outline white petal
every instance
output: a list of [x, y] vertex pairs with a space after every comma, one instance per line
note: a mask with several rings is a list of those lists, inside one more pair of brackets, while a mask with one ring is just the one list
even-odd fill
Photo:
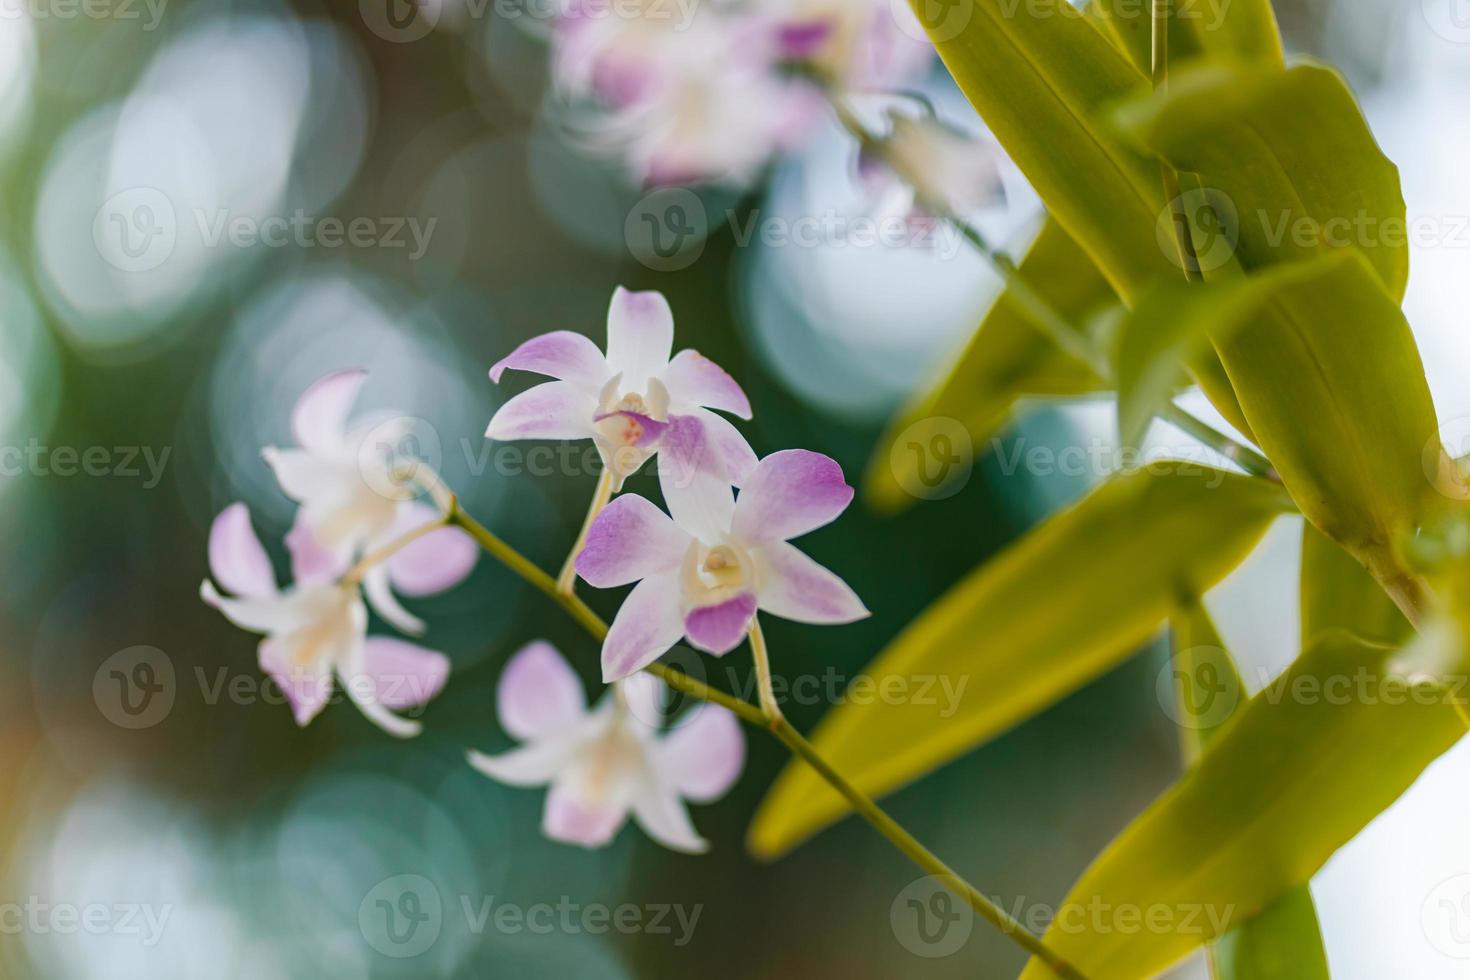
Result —
[[486, 438], [503, 441], [511, 441], [524, 439], [571, 440], [590, 438], [594, 435], [593, 421], [598, 406], [594, 396], [564, 381], [554, 381], [538, 385], [516, 396], [501, 406], [492, 419], [486, 433]]
[[562, 773], [553, 784], [546, 800], [542, 828], [544, 834], [551, 839], [590, 848], [604, 847], [613, 840], [625, 821], [632, 792], [626, 783], [613, 778], [596, 787], [588, 787], [589, 767], [582, 766]]
[[603, 645], [602, 658], [603, 681], [608, 683], [629, 676], [656, 660], [666, 652], [683, 636], [684, 626], [680, 598], [680, 586], [677, 573], [648, 577], [638, 584], [624, 601], [615, 618]]
[[804, 450], [784, 450], [765, 457], [750, 474], [736, 506], [732, 526], [736, 536], [748, 541], [784, 541], [800, 536], [834, 521], [851, 502], [854, 492], [846, 482], [839, 463], [824, 455]]
[[274, 473], [283, 493], [292, 500], [304, 503], [309, 501], [324, 502], [329, 506], [338, 506], [347, 502], [362, 483], [360, 474], [350, 465], [300, 449], [282, 449], [267, 447], [261, 454]]
[[743, 419], [751, 419], [752, 413], [748, 398], [738, 384], [725, 370], [696, 351], [691, 349], [679, 352], [660, 376], [672, 398], [689, 404], [726, 411]]
[[392, 590], [389, 570], [386, 565], [380, 564], [367, 571], [362, 580], [363, 591], [371, 608], [378, 616], [403, 633], [414, 636], [422, 635], [426, 629], [426, 623], [403, 607]]
[[344, 678], [343, 685], [349, 697], [358, 707], [366, 718], [389, 735], [400, 738], [412, 738], [420, 734], [422, 730], [421, 723], [397, 715], [375, 699], [362, 683], [349, 683]]
[[725, 471], [730, 483], [736, 487], [742, 487], [758, 463], [758, 457], [746, 439], [734, 425], [720, 415], [705, 409], [695, 409], [691, 414], [698, 418], [705, 427], [706, 436], [712, 441], [725, 467]]
[[661, 373], [669, 363], [673, 343], [674, 321], [668, 301], [657, 291], [632, 292], [620, 287], [615, 292], [609, 309], [608, 322], [607, 362], [613, 375], [622, 374], [627, 388], [641, 390], [650, 377]]
[[757, 599], [762, 610], [792, 621], [811, 624], [845, 624], [865, 618], [870, 614], [860, 599], [841, 577], [818, 563], [789, 543], [773, 540], [752, 551], [752, 558], [756, 565]]
[[692, 538], [652, 503], [635, 494], [626, 494], [607, 504], [589, 528], [584, 547], [576, 557], [575, 567], [579, 575], [596, 588], [611, 588], [631, 583], [678, 567], [692, 544]]
[[705, 853], [709, 848], [709, 842], [700, 836], [693, 825], [685, 805], [674, 787], [651, 773], [639, 785], [631, 801], [633, 814], [638, 823], [648, 835], [663, 846], [676, 851], [693, 854]]
[[248, 631], [265, 634], [285, 633], [297, 629], [310, 619], [298, 596], [290, 594], [259, 598], [227, 598], [221, 595], [212, 583], [207, 580], [201, 584], [200, 594], [203, 601], [217, 609], [233, 624]]
[[467, 754], [468, 763], [485, 775], [507, 785], [527, 787], [548, 784], [573, 762], [582, 743], [580, 739], [563, 734], [536, 740], [504, 753], [490, 755], [471, 750]]
[[330, 452], [342, 446], [346, 431], [346, 421], [367, 377], [366, 371], [356, 369], [337, 372], [318, 380], [300, 397], [293, 410], [291, 422], [292, 430], [298, 444], [316, 452]]
[[735, 509], [735, 499], [723, 460], [700, 419], [692, 416], [679, 416], [671, 419], [671, 424], [660, 445], [659, 454], [660, 485], [672, 518], [683, 530], [709, 544], [721, 543], [729, 533]]

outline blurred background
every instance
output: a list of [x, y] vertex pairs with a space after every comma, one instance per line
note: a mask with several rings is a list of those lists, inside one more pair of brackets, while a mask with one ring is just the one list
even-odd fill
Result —
[[[542, 599], [486, 561], [464, 587], [414, 605], [455, 667], [418, 740], [394, 742], [341, 703], [301, 731], [258, 674], [254, 641], [198, 601], [209, 520], [229, 502], [247, 501], [275, 558], [294, 511], [259, 456], [262, 445], [289, 443], [289, 408], [312, 379], [340, 367], [372, 370], [362, 409], [392, 407], [425, 420], [426, 451], [473, 513], [548, 569], [561, 564], [596, 480], [596, 471], [526, 473], [524, 450], [488, 445], [480, 435], [496, 406], [526, 381], [491, 386], [485, 371], [519, 341], [550, 329], [579, 329], [599, 342], [613, 286], [664, 290], [676, 312], [679, 347], [696, 346], [741, 380], [756, 409], [747, 433], [760, 454], [798, 445], [833, 455], [856, 481], [886, 419], [972, 330], [997, 288], [986, 266], [963, 250], [740, 242], [733, 225], [860, 209], [851, 142], [828, 123], [754, 191], [704, 190], [687, 203], [702, 229], [674, 255], [652, 249], [640, 230], [651, 203], [617, 163], [581, 153], [548, 86], [546, 11], [511, 1], [428, 0], [405, 21], [374, 0], [336, 4], [162, 0], [5, 0], [0, 5], [0, 466], [0, 974], [7, 978], [774, 977], [1014, 977], [1023, 957], [982, 923], [945, 957], [926, 956], [890, 927], [890, 910], [919, 873], [865, 826], [847, 820], [773, 866], [744, 855], [744, 827], [786, 755], [775, 741], [751, 736], [748, 768], [730, 797], [693, 813], [715, 848], [701, 859], [671, 854], [629, 828], [607, 850], [582, 853], [538, 834], [543, 794], [491, 784], [463, 763], [463, 749], [509, 746], [492, 713], [499, 668], [527, 640], [549, 638], [594, 682], [597, 648]], [[1159, 645], [1031, 723], [891, 799], [898, 819], [1013, 912], [1058, 902], [1082, 867], [1178, 773], [1177, 733], [1154, 693], [1166, 655]], [[803, 545], [864, 595], [875, 616], [842, 630], [768, 623], [777, 674], [846, 680], [955, 579], [1103, 475], [1006, 472], [999, 448], [981, 445], [960, 492], [884, 519], [859, 508]], [[1341, 65], [1404, 176], [1410, 216], [1469, 216], [1470, 10], [1459, 0], [1278, 0], [1290, 48]], [[1470, 871], [1470, 754], [1461, 747], [1321, 872], [1314, 885], [1335, 976], [1461, 978], [1466, 967], [1430, 941], [1422, 918], [1437, 884]], [[1210, 600], [1249, 676], [1260, 680], [1295, 655], [1297, 527], [1286, 521]], [[1470, 231], [1453, 244], [1417, 249], [1409, 307], [1443, 419], [1470, 418], [1465, 310], [1470, 308]], [[1003, 441], [1060, 447], [1110, 437], [1110, 407], [1094, 404], [1029, 411]], [[1017, 173], [1003, 166], [1006, 195], [976, 220], [1017, 251], [1036, 227], [1040, 209]], [[411, 891], [431, 920], [411, 957], [366, 913]], [[924, 88], [957, 126], [980, 129], [936, 62]], [[642, 927], [596, 933], [579, 925], [590, 907], [640, 909]], [[716, 685], [745, 691], [745, 663], [684, 657]], [[495, 909], [565, 908], [550, 929], [507, 925]], [[820, 697], [787, 708], [807, 730], [830, 705]], [[147, 679], [146, 699], [123, 703], [117, 677]], [[608, 615], [616, 596], [590, 597]]]

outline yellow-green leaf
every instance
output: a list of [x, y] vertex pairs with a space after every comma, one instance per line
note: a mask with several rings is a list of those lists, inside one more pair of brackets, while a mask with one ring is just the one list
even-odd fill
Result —
[[1395, 604], [1359, 562], [1308, 523], [1303, 534], [1300, 581], [1301, 633], [1304, 648], [1320, 633], [1335, 629], [1346, 630], [1367, 640], [1388, 645], [1401, 645], [1412, 637], [1414, 630]]
[[943, 60], [963, 92], [1045, 202], [1049, 212], [1088, 253], [1125, 302], [1154, 277], [1179, 273], [1159, 244], [1155, 223], [1165, 203], [1157, 164], [1129, 145], [1123, 135], [1105, 121], [1105, 108], [1135, 95], [1148, 86], [1146, 76], [1080, 14], [1052, 7], [1042, 13], [1010, 0], [974, 0], [958, 30], [948, 16], [934, 20], [935, 6], [919, 1], [914, 8], [929, 30]]
[[[1175, 719], [1180, 729], [1181, 749], [1188, 766], [1196, 763], [1204, 750], [1245, 705], [1245, 688], [1237, 668], [1202, 603], [1192, 597], [1172, 620], [1173, 660], [1177, 697]], [[1212, 980], [1328, 980], [1328, 970], [1318, 919], [1307, 883], [1288, 890], [1260, 914], [1235, 927], [1208, 948]]]
[[[839, 705], [821, 722], [813, 738], [818, 751], [863, 791], [878, 795], [898, 788], [1000, 734], [1110, 669], [1150, 637], [1167, 617], [1180, 590], [1205, 591], [1244, 559], [1274, 518], [1291, 506], [1278, 485], [1189, 464], [1119, 475], [967, 577], [911, 624], [866, 672], [881, 688], [887, 677], [941, 677], [964, 686], [954, 716], [951, 699], [909, 699], [899, 703], [853, 701]], [[755, 819], [749, 839], [753, 852], [768, 857], [779, 855], [846, 812], [846, 803], [807, 767], [794, 764], [782, 774]]]
[[1217, 338], [1219, 352], [1256, 439], [1276, 467], [1303, 513], [1321, 530], [1365, 560], [1380, 560], [1401, 534], [1414, 528], [1432, 489], [1423, 466], [1423, 448], [1437, 438], [1437, 422], [1423, 367], [1409, 324], [1359, 252], [1346, 250], [1314, 261], [1277, 266], [1237, 286], [1250, 301], [1230, 306], [1242, 320], [1236, 328]]
[[[1160, 909], [1176, 918], [1191, 913], [1196, 931], [1174, 928], [1129, 931], [1058, 916], [1073, 928], [1050, 930], [1045, 941], [1092, 980], [1133, 980], [1158, 974], [1200, 945], [1259, 912], [1307, 881], [1337, 851], [1406, 790], [1428, 765], [1454, 745], [1466, 731], [1446, 692], [1429, 688], [1391, 693], [1383, 677], [1392, 649], [1369, 645], [1345, 633], [1325, 634], [1284, 676], [1261, 692], [1214, 741], [1196, 767], [1127, 828], [1084, 874], [1062, 906], [1142, 910]], [[1023, 980], [1050, 978], [1048, 968], [1034, 961], [1022, 975]], [[1359, 677], [1370, 678], [1368, 696], [1355, 696]]]
[[[864, 487], [869, 502], [880, 509], [893, 512], [915, 499], [916, 488], [932, 493], [939, 491], [920, 470], [928, 457], [907, 445], [916, 435], [932, 439], [940, 430], [928, 431], [935, 420], [958, 422], [975, 446], [992, 436], [1007, 419], [1021, 397], [1067, 397], [1095, 391], [1103, 384], [1090, 367], [1063, 352], [1037, 330], [1010, 295], [1004, 292], [943, 379], [930, 387], [897, 417], [877, 447], [869, 465]], [[1047, 297], [1068, 321], [1083, 325], [1117, 302], [1115, 294], [1088, 257], [1054, 221], [1048, 220], [1019, 268], [1028, 281], [1047, 284]]]
[[1233, 240], [1236, 255], [1247, 270], [1328, 253], [1343, 248], [1356, 248], [1367, 256], [1395, 302], [1402, 300], [1407, 282], [1409, 256], [1406, 211], [1397, 168], [1380, 150], [1350, 90], [1335, 70], [1307, 63], [1284, 71], [1274, 67], [1246, 67], [1212, 64], [1174, 73], [1166, 90], [1126, 104], [1116, 112], [1120, 126], [1177, 169], [1196, 173], [1203, 186], [1221, 195], [1217, 208], [1226, 240]]
[[[1196, 3], [1179, 0], [1170, 4], [1169, 29], [1169, 47], [1171, 62], [1180, 63], [1207, 54], [1236, 60], [1280, 64], [1283, 58], [1282, 42], [1278, 25], [1269, 0], [1214, 0]], [[1087, 8], [1101, 28], [1112, 37], [1140, 71], [1148, 72], [1152, 64], [1152, 3], [1136, 0], [1095, 0]]]

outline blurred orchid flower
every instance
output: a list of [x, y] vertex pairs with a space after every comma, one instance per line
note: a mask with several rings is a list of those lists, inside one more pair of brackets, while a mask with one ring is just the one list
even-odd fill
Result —
[[966, 216], [998, 198], [1002, 188], [998, 148], [972, 137], [930, 116], [915, 118], [892, 109], [888, 113], [889, 131], [879, 145], [863, 147], [859, 159], [859, 175], [882, 213], [906, 215], [913, 220], [951, 215]]
[[925, 38], [924, 28], [906, 3], [893, 3], [888, 0], [756, 0], [755, 11], [774, 22], [785, 59], [802, 65], [835, 86], [846, 89], [889, 88], [904, 85], [923, 75], [934, 61], [934, 47]]
[[630, 814], [656, 842], [676, 851], [702, 854], [709, 846], [692, 825], [684, 801], [704, 803], [718, 799], [732, 786], [744, 765], [744, 738], [735, 716], [722, 707], [702, 703], [677, 729], [662, 735], [658, 722], [665, 685], [653, 676], [640, 675], [619, 683], [589, 711], [581, 682], [560, 654], [546, 642], [535, 642], [520, 650], [508, 663], [497, 690], [498, 715], [505, 730], [525, 744], [498, 756], [469, 751], [468, 760], [478, 771], [505, 784], [530, 787], [550, 784], [541, 828], [548, 838], [591, 848], [609, 844]]
[[296, 585], [280, 592], [271, 562], [251, 524], [250, 513], [243, 503], [226, 508], [213, 522], [209, 542], [209, 561], [213, 578], [232, 595], [223, 596], [212, 581], [203, 581], [200, 596], [242, 629], [266, 635], [259, 647], [259, 666], [278, 683], [289, 702], [298, 725], [305, 726], [322, 710], [330, 696], [334, 676], [368, 719], [393, 736], [410, 737], [419, 734], [420, 724], [393, 713], [425, 704], [443, 689], [450, 666], [444, 654], [393, 638], [366, 636], [367, 610], [357, 585], [331, 581]]
[[564, 95], [594, 98], [606, 112], [581, 133], [595, 152], [624, 157], [635, 181], [647, 186], [716, 181], [743, 187], [755, 181], [772, 157], [801, 143], [825, 108], [820, 91], [808, 81], [793, 75], [782, 66], [782, 48], [769, 19], [729, 14], [711, 8], [683, 26], [670, 19], [568, 16], [559, 32], [554, 74]]
[[[840, 577], [810, 559], [787, 541], [832, 522], [845, 510], [854, 495], [835, 460], [800, 449], [775, 453], [758, 462], [736, 501], [727, 483], [713, 478], [711, 467], [698, 467], [691, 491], [668, 500], [672, 519], [644, 498], [629, 494], [611, 503], [594, 522], [575, 564], [578, 575], [597, 588], [610, 588], [638, 582], [618, 612], [603, 646], [603, 678], [611, 682], [644, 668], [686, 635], [693, 646], [717, 656], [733, 650], [748, 632], [758, 609], [802, 623], [837, 624], [852, 622], [869, 615], [861, 601]], [[704, 435], [694, 427], [675, 427], [673, 439], [699, 441]], [[682, 452], [695, 460], [709, 453], [695, 444]]]
[[[670, 358], [675, 323], [667, 300], [658, 292], [631, 292], [620, 287], [614, 292], [608, 316], [606, 356], [584, 335], [560, 330], [528, 340], [490, 369], [491, 380], [498, 383], [506, 368], [529, 371], [555, 378], [508, 400], [493, 416], [486, 434], [489, 439], [594, 440], [615, 490], [657, 452], [676, 418], [694, 419], [708, 434], [718, 453], [717, 468], [738, 486], [756, 463], [755, 453], [733, 425], [709, 409], [717, 409], [749, 420], [752, 411], [743, 390], [724, 370], [694, 350], [684, 350]], [[688, 462], [664, 459], [659, 468], [664, 493], [677, 495], [687, 483]]]
[[[381, 548], [440, 517], [435, 509], [416, 499], [424, 487], [437, 487], [438, 477], [420, 460], [406, 458], [397, 451], [410, 434], [412, 420], [389, 414], [371, 416], [350, 428], [347, 421], [368, 374], [362, 370], [345, 370], [324, 377], [308, 388], [293, 408], [291, 424], [299, 448], [268, 447], [263, 453], [285, 494], [302, 505], [287, 542], [297, 583], [312, 584], [337, 578], [360, 556]], [[363, 587], [393, 626], [411, 633], [420, 632], [424, 625], [399, 605], [389, 585], [410, 596], [432, 595], [460, 583], [473, 569], [479, 553], [472, 539], [454, 527], [429, 532], [365, 574]]]

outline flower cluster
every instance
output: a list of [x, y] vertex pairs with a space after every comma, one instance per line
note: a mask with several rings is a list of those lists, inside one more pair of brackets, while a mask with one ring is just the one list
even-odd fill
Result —
[[[643, 671], [682, 638], [709, 654], [724, 656], [757, 631], [757, 610], [804, 623], [849, 623], [868, 614], [848, 585], [788, 542], [838, 518], [854, 497], [837, 463], [817, 453], [793, 449], [759, 459], [736, 428], [715, 410], [749, 419], [751, 407], [739, 385], [722, 369], [692, 349], [673, 355], [673, 315], [663, 295], [616, 290], [608, 315], [606, 353], [582, 335], [561, 330], [526, 341], [490, 370], [493, 382], [511, 367], [553, 378], [509, 399], [491, 419], [488, 439], [592, 439], [606, 464], [586, 530], [574, 551], [574, 572], [599, 589], [635, 584], [603, 641], [602, 676], [609, 693], [589, 711], [579, 680], [554, 649], [535, 642], [511, 658], [498, 689], [498, 711], [502, 727], [525, 744], [500, 756], [469, 752], [469, 763], [492, 778], [517, 786], [549, 784], [543, 831], [555, 839], [592, 847], [608, 843], [630, 814], [651, 837], [670, 848], [697, 853], [708, 846], [691, 825], [684, 801], [710, 802], [727, 791], [743, 766], [744, 739], [732, 712], [708, 703], [685, 715], [673, 732], [662, 732], [663, 683]], [[450, 665], [443, 655], [396, 638], [367, 636], [368, 608], [402, 632], [417, 635], [425, 627], [397, 599], [444, 590], [463, 580], [476, 562], [476, 542], [447, 520], [453, 503], [423, 463], [374, 452], [401, 434], [395, 417], [347, 423], [365, 375], [355, 371], [328, 376], [303, 394], [291, 418], [298, 447], [264, 451], [284, 493], [301, 506], [286, 541], [295, 581], [283, 592], [243, 503], [229, 506], [213, 523], [209, 558], [214, 580], [203, 583], [202, 596], [238, 626], [266, 635], [259, 648], [261, 668], [281, 683], [299, 724], [305, 725], [326, 705], [335, 677], [369, 718], [396, 736], [416, 735], [420, 725], [396, 713], [423, 704], [443, 689]], [[667, 514], [642, 496], [618, 494], [628, 476], [656, 457]], [[417, 500], [424, 490], [442, 502], [444, 515]]]
[[635, 179], [647, 185], [720, 181], [741, 185], [752, 182], [772, 155], [792, 148], [807, 137], [833, 93], [898, 87], [910, 82], [931, 64], [933, 52], [906, 6], [882, 0], [726, 0], [698, 4], [691, 19], [679, 20], [673, 4], [647, 3], [636, 16], [626, 16], [627, 4], [615, 15], [594, 0], [571, 4], [558, 26], [553, 62], [556, 88], [576, 104], [591, 104], [597, 112], [588, 134], [595, 146], [626, 159]]

